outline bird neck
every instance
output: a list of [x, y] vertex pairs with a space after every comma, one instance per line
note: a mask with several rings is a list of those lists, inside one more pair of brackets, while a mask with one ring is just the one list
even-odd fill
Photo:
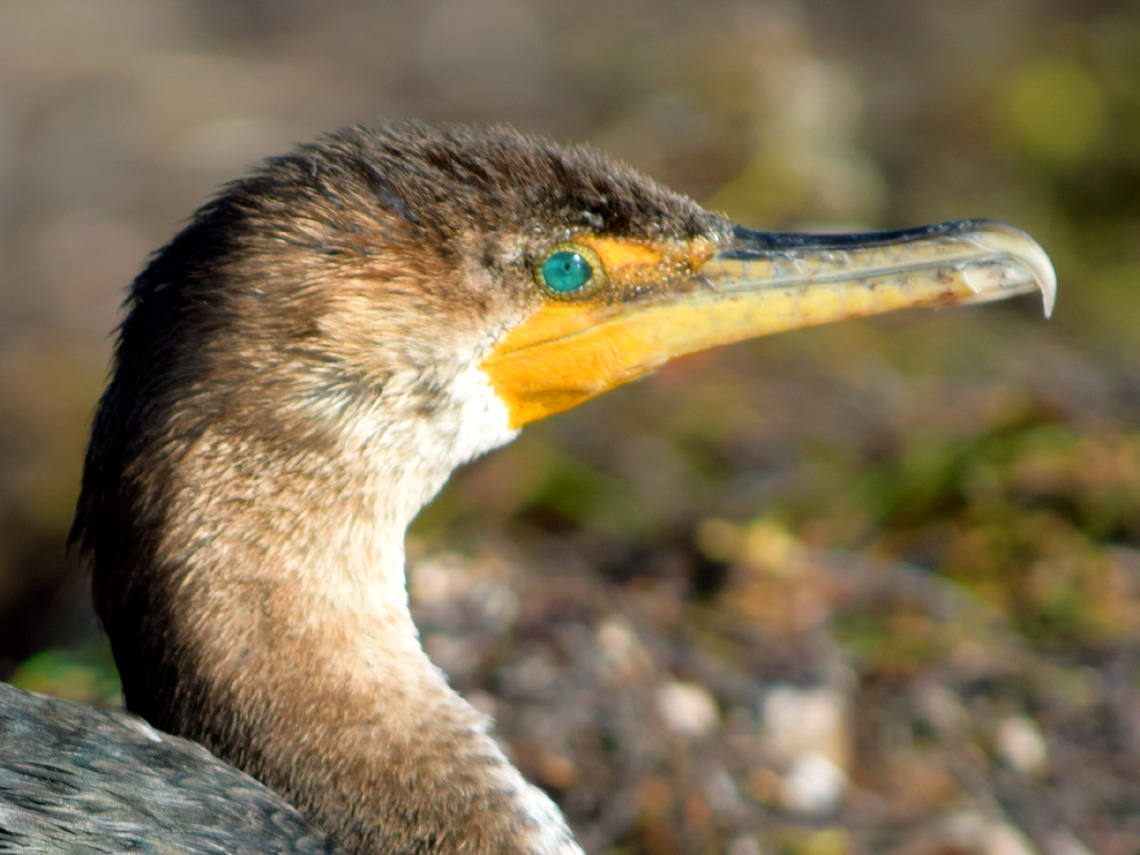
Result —
[[161, 524], [135, 538], [153, 544], [144, 573], [120, 586], [141, 604], [106, 621], [122, 668], [128, 704], [164, 729], [192, 738], [272, 787], [353, 852], [377, 853], [581, 853], [557, 808], [546, 795], [526, 782], [489, 735], [489, 722], [458, 695], [423, 650], [409, 611], [404, 574], [404, 534], [413, 515], [444, 481], [452, 465], [413, 458], [341, 436], [337, 441], [275, 444], [210, 428], [184, 449], [159, 481], [163, 489], [141, 503], [161, 508]]

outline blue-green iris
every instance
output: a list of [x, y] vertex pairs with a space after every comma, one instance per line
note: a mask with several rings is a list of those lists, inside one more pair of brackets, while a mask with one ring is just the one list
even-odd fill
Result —
[[592, 278], [593, 270], [589, 262], [581, 253], [571, 250], [563, 250], [554, 253], [542, 264], [541, 275], [544, 283], [554, 291], [561, 293], [571, 293], [584, 287]]

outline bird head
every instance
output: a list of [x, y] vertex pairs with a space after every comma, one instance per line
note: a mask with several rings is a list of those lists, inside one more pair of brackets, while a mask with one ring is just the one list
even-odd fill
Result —
[[251, 441], [290, 465], [301, 455], [354, 455], [388, 478], [411, 469], [419, 489], [408, 506], [423, 504], [455, 466], [513, 438], [519, 427], [587, 400], [682, 355], [764, 334], [905, 307], [979, 302], [1041, 289], [1050, 308], [1056, 281], [1046, 255], [1027, 235], [1005, 224], [974, 220], [893, 232], [844, 235], [796, 235], [747, 230], [586, 147], [565, 147], [503, 128], [433, 127], [403, 121], [373, 129], [349, 128], [269, 161], [210, 201], [136, 279], [120, 337], [116, 365], [92, 446], [119, 442], [118, 459], [130, 448], [160, 449], [162, 461], [211, 435]]
[[[94, 601], [112, 642], [129, 707], [165, 729], [189, 735], [266, 778], [350, 840], [362, 835], [358, 793], [382, 793], [367, 820], [375, 834], [432, 840], [482, 797], [453, 755], [455, 731], [475, 732], [479, 758], [491, 757], [493, 802], [503, 795], [502, 759], [466, 707], [449, 695], [415, 694], [442, 681], [419, 647], [404, 588], [403, 529], [457, 465], [511, 439], [523, 425], [574, 406], [680, 356], [767, 333], [908, 306], [974, 302], [1040, 289], [1051, 306], [1054, 274], [1040, 246], [1010, 226], [974, 220], [893, 233], [823, 236], [751, 232], [587, 148], [560, 146], [503, 129], [433, 128], [407, 122], [337, 133], [266, 163], [207, 203], [134, 281], [118, 341], [113, 376], [96, 415], [71, 541], [92, 567]], [[409, 734], [428, 736], [440, 727], [439, 799], [421, 795], [424, 767], [400, 754]], [[338, 765], [326, 763], [322, 744], [371, 733], [380, 730], [374, 743], [355, 742]], [[421, 727], [425, 696], [453, 712], [459, 725]], [[528, 828], [541, 820], [569, 839], [546, 802], [527, 796]], [[417, 786], [384, 784], [387, 769], [406, 770]], [[310, 765], [292, 762], [311, 750]]]

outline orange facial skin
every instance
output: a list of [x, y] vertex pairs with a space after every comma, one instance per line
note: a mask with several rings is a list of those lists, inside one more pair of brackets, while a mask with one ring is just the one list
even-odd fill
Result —
[[795, 236], [761, 235], [760, 248], [746, 236], [727, 248], [705, 238], [672, 242], [651, 242], [588, 234], [576, 236], [560, 248], [582, 247], [603, 268], [580, 294], [559, 294], [547, 289], [542, 304], [498, 341], [480, 366], [508, 410], [512, 428], [567, 409], [683, 355], [766, 334], [916, 306], [942, 306], [982, 302], [1040, 290], [1049, 313], [1057, 282], [1043, 249], [1022, 232], [999, 222], [976, 220], [901, 232], [845, 236]]

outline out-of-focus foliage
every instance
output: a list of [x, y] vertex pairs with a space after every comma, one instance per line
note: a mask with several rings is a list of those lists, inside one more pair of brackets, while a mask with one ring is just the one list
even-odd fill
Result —
[[24, 661], [8, 681], [19, 688], [63, 698], [107, 705], [119, 702], [122, 689], [107, 645], [96, 641], [83, 647], [70, 650], [45, 650]]
[[968, 216], [1005, 218], [1036, 235], [1054, 258], [1061, 282], [1056, 317], [1045, 324], [1033, 302], [836, 325], [686, 359], [637, 384], [531, 429], [512, 447], [464, 470], [414, 527], [412, 594], [429, 651], [460, 688], [497, 716], [505, 742], [526, 773], [554, 793], [592, 851], [773, 853], [1131, 853], [1140, 849], [1140, 63], [1140, 6], [1133, 2], [827, 2], [557, 3], [552, 0], [452, 0], [438, 4], [243, 0], [46, 0], [0, 4], [0, 581], [0, 675], [41, 690], [105, 701], [115, 684], [96, 648], [81, 573], [62, 558], [87, 421], [102, 384], [122, 289], [146, 258], [215, 187], [258, 159], [339, 124], [388, 116], [508, 122], [563, 139], [587, 140], [756, 228], [881, 228]]

